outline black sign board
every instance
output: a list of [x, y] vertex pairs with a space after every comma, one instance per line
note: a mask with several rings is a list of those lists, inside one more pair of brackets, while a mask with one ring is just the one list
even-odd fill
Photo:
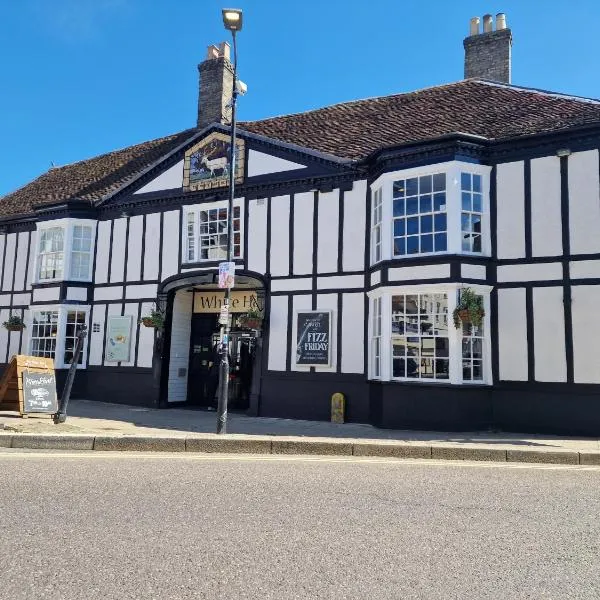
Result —
[[297, 313], [297, 336], [296, 365], [305, 366], [330, 366], [331, 342], [331, 311], [301, 311]]
[[52, 373], [37, 373], [24, 371], [22, 374], [23, 384], [23, 393], [24, 413], [56, 413], [58, 409], [57, 403], [55, 375]]

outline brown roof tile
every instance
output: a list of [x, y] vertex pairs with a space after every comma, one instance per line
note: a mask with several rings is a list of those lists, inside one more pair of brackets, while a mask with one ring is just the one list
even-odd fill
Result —
[[[344, 103], [302, 113], [240, 123], [240, 129], [271, 138], [348, 159], [359, 160], [377, 149], [425, 140], [456, 132], [478, 135], [491, 139], [505, 139], [530, 134], [554, 131], [594, 122], [600, 122], [600, 102], [472, 79], [407, 93]], [[59, 202], [74, 198], [96, 201], [118, 189], [160, 158], [190, 138], [197, 131], [192, 129], [174, 135], [143, 143], [74, 164], [52, 169], [30, 183], [0, 200], [0, 216], [29, 213], [35, 205]]]

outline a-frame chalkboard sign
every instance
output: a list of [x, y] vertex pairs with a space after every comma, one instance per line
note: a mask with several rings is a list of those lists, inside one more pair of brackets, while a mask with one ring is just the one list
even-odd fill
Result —
[[51, 415], [57, 412], [58, 408], [57, 401], [54, 365], [53, 359], [22, 355], [17, 355], [12, 357], [0, 380], [0, 410], [7, 410], [18, 411], [22, 415], [33, 413], [45, 413]]

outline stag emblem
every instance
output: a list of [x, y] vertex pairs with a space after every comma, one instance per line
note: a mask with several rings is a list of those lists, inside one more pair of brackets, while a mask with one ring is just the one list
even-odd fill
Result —
[[222, 141], [215, 140], [200, 150], [191, 157], [191, 174], [194, 179], [211, 179], [217, 177], [227, 177], [229, 174], [229, 168], [227, 154], [227, 144]]

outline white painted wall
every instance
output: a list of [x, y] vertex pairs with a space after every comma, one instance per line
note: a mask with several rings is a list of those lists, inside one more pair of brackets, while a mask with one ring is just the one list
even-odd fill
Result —
[[286, 371], [287, 328], [288, 316], [288, 296], [272, 296], [271, 301], [269, 320], [268, 370]]
[[317, 277], [317, 288], [322, 290], [327, 289], [354, 288], [360, 288], [364, 287], [365, 281], [364, 275], [343, 275], [339, 276]]
[[564, 318], [563, 287], [539, 287], [533, 289], [535, 370], [535, 380], [543, 382], [566, 382], [567, 378], [566, 369], [565, 339]]
[[367, 235], [366, 228], [366, 192], [367, 188], [366, 181], [354, 181], [352, 190], [344, 192], [343, 252], [342, 263], [342, 267], [344, 271], [356, 271], [364, 269], [365, 261], [365, 244]]
[[181, 188], [183, 187], [183, 169], [184, 161], [182, 160], [171, 167], [152, 180], [137, 191], [136, 194], [151, 192], [170, 189]]
[[337, 368], [337, 350], [338, 328], [338, 315], [337, 311], [338, 301], [338, 293], [333, 293], [329, 294], [317, 294], [317, 309], [322, 310], [331, 310], [330, 338], [331, 366], [329, 367], [319, 366], [315, 367], [317, 372], [335, 372]]
[[40, 288], [33, 290], [33, 302], [47, 302], [57, 300], [59, 299], [60, 289], [57, 285], [56, 287]]
[[524, 164], [522, 160], [517, 162], [505, 163], [497, 165], [497, 248], [498, 258], [519, 258], [525, 256], [525, 231], [524, 208]]
[[33, 230], [35, 231], [30, 232], [30, 246], [31, 250], [29, 256], [29, 262], [27, 268], [26, 289], [31, 289], [34, 276], [35, 265], [37, 259], [36, 255], [37, 239], [37, 231]]
[[487, 274], [487, 270], [485, 265], [466, 264], [461, 264], [461, 277], [471, 279], [477, 279], [482, 280], [486, 279]]
[[[30, 237], [29, 232], [21, 232], [18, 236], [17, 254], [14, 284], [13, 290], [16, 291], [24, 290], [25, 286], [27, 266], [27, 257], [29, 245], [29, 239]], [[35, 249], [32, 247], [31, 252], [35, 253]]]
[[338, 246], [339, 224], [339, 205], [340, 191], [337, 189], [331, 192], [323, 193], [319, 193], [318, 200], [318, 228], [317, 269], [318, 273], [338, 272]]
[[598, 350], [598, 341], [600, 337], [600, 321], [597, 317], [598, 308], [600, 304], [600, 285], [594, 285], [572, 286], [572, 320], [574, 364], [574, 383], [600, 383], [600, 354]]
[[450, 277], [450, 264], [438, 264], [436, 265], [427, 265], [408, 267], [404, 267], [390, 268], [388, 272], [388, 277], [390, 281], [407, 281], [425, 279], [441, 279]]
[[126, 238], [127, 218], [119, 218], [114, 221], [112, 245], [112, 249], [110, 275], [110, 283], [121, 282], [124, 280], [124, 265], [126, 242]]
[[497, 267], [497, 280], [500, 282], [521, 282], [538, 281], [562, 279], [563, 275], [562, 263], [555, 262], [553, 263], [537, 263], [513, 265], [501, 265]]
[[528, 375], [527, 332], [526, 297], [524, 288], [498, 289], [498, 312], [499, 376], [500, 380], [515, 381], [527, 381]]
[[157, 284], [143, 284], [141, 285], [127, 285], [125, 289], [125, 297], [128, 299], [134, 299], [138, 298], [143, 299], [155, 298], [157, 293]]
[[246, 230], [248, 237], [248, 251], [247, 262], [249, 270], [264, 274], [266, 270], [267, 223], [268, 199], [253, 199], [249, 201]]
[[117, 286], [97, 287], [94, 290], [94, 301], [118, 300], [123, 297], [123, 288], [122, 284]]
[[278, 196], [271, 199], [271, 237], [270, 260], [270, 268], [272, 276], [285, 276], [289, 275], [289, 229], [290, 207], [290, 196]]
[[271, 281], [271, 291], [274, 292], [299, 291], [299, 290], [306, 291], [312, 291], [312, 278], [303, 278], [281, 279], [275, 279]]
[[531, 218], [532, 240], [532, 256], [558, 256], [562, 254], [562, 229], [560, 159], [554, 155], [531, 160]]
[[67, 300], [73, 300], [83, 302], [87, 301], [87, 289], [78, 287], [68, 287], [66, 295]]
[[133, 303], [126, 303], [124, 309], [123, 314], [126, 316], [132, 316], [130, 337], [131, 341], [130, 350], [130, 361], [124, 362], [126, 361], [121, 362], [121, 366], [130, 367], [135, 366], [135, 350], [138, 333], [140, 325], [138, 323], [138, 308], [139, 304], [137, 302]]
[[260, 152], [250, 149], [248, 153], [248, 169], [247, 176], [252, 177], [266, 174], [282, 172], [293, 170], [306, 168], [306, 165], [294, 162]]
[[294, 195], [294, 225], [293, 270], [294, 274], [311, 274], [313, 265], [313, 228], [314, 206], [314, 192], [299, 193]]
[[[20, 350], [21, 333], [17, 331], [18, 332], [9, 332], [9, 338], [8, 357], [9, 361], [12, 356], [19, 354]], [[23, 309], [12, 309], [11, 313], [18, 316], [23, 317]]]
[[573, 153], [568, 159], [569, 179], [569, 207], [570, 249], [572, 254], [591, 253], [600, 252], [600, 198], [599, 165], [598, 150]]
[[179, 263], [179, 240], [180, 212], [176, 210], [165, 212], [163, 222], [162, 257], [162, 266], [161, 279], [164, 280], [178, 273]]
[[2, 291], [12, 291], [12, 281], [14, 270], [14, 265], [16, 250], [17, 234], [8, 234], [6, 237], [6, 248], [4, 260], [4, 270], [2, 280]]
[[293, 300], [292, 331], [290, 344], [291, 344], [290, 350], [291, 354], [291, 371], [309, 371], [311, 367], [296, 366], [295, 363], [297, 343], [297, 311], [302, 310], [312, 310], [312, 300], [311, 295], [294, 295]]
[[144, 262], [144, 280], [157, 280], [159, 276], [159, 255], [160, 247], [158, 242], [160, 239], [160, 214], [156, 213], [146, 215], [146, 231], [145, 235]]
[[139, 281], [141, 277], [142, 245], [143, 235], [143, 221], [144, 217], [141, 215], [130, 217], [129, 226], [128, 253], [127, 264], [127, 281]]
[[342, 296], [342, 307], [341, 326], [342, 330], [341, 341], [342, 345], [341, 352], [341, 371], [345, 373], [364, 373], [364, 328], [362, 327], [365, 319], [364, 308], [364, 303], [365, 297], [363, 293], [344, 293]]
[[[168, 402], [181, 402], [187, 400], [187, 388], [189, 361], [191, 326], [191, 317], [193, 309], [193, 295], [188, 293], [184, 290], [179, 290], [174, 298], [169, 370], [168, 381]], [[185, 376], [178, 376], [178, 369], [185, 369]]]
[[[88, 365], [101, 365], [104, 343], [104, 332], [106, 305], [104, 304], [95, 304], [91, 309], [89, 341], [90, 345], [90, 351]], [[99, 332], [94, 332], [94, 325], [95, 323], [99, 325]]]
[[[10, 356], [8, 356], [8, 336], [9, 332], [5, 328], [0, 326], [0, 361], [3, 362], [10, 359]], [[9, 309], [2, 309], [0, 312], [0, 324], [8, 319], [10, 313]]]
[[580, 261], [570, 261], [570, 279], [591, 278], [600, 278], [600, 260], [582, 260]]
[[[141, 326], [139, 330], [138, 359], [137, 367], [141, 367], [148, 368], [152, 367], [152, 361], [154, 349], [154, 344], [155, 330], [152, 328]], [[141, 304], [141, 316], [149, 315], [154, 305], [154, 302], [146, 302]]]
[[[122, 303], [117, 303], [115, 304], [109, 304], [107, 310], [107, 318], [109, 321], [111, 316], [122, 316]], [[104, 366], [117, 366], [118, 363], [115, 361], [111, 361], [107, 360], [105, 355]], [[106, 345], [106, 338], [103, 338], [103, 345]]]
[[98, 224], [98, 237], [96, 249], [96, 260], [95, 283], [108, 283], [108, 266], [110, 242], [110, 233], [112, 221], [100, 221]]

